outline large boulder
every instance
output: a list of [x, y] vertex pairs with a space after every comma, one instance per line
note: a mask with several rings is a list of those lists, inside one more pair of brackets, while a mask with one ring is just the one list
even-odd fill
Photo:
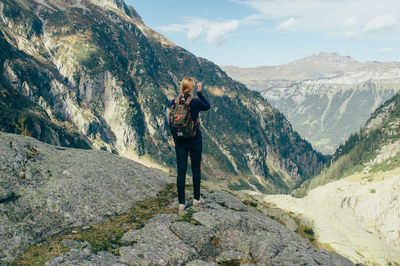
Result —
[[124, 213], [136, 202], [156, 195], [158, 191], [171, 181], [168, 175], [159, 170], [151, 169], [135, 162], [104, 151], [83, 150], [60, 147], [49, 145], [32, 138], [0, 132], [0, 260], [7, 261], [13, 260], [19, 253], [22, 247], [35, 243], [45, 238], [68, 228], [82, 226], [99, 222], [107, 218]]

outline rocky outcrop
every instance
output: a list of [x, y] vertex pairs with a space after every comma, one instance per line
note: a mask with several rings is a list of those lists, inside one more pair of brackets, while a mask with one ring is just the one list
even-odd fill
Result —
[[158, 191], [171, 181], [167, 175], [159, 170], [151, 169], [132, 161], [104, 151], [82, 150], [59, 147], [49, 145], [32, 138], [0, 132], [0, 257], [0, 261], [12, 261], [24, 246], [33, 244], [51, 235], [61, 232], [66, 228], [79, 227], [100, 222], [107, 218], [123, 213], [137, 201], [156, 195]]
[[[112, 263], [116, 265], [216, 265], [220, 264], [237, 265], [241, 264], [254, 265], [353, 265], [350, 261], [337, 254], [317, 249], [304, 239], [287, 228], [245, 205], [235, 197], [227, 192], [216, 190], [202, 190], [206, 203], [202, 206], [190, 206], [186, 208], [185, 213], [181, 216], [173, 213], [156, 215], [145, 223], [144, 227], [126, 232], [122, 239], [122, 245], [119, 249], [119, 255], [115, 256], [109, 253], [101, 252], [95, 255], [88, 248], [76, 249], [50, 260], [46, 265], [69, 265], [73, 263], [78, 265]], [[176, 207], [176, 203], [172, 204]]]

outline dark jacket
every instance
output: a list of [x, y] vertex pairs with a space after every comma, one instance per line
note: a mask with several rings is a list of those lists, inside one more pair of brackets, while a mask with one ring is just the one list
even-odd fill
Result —
[[[210, 109], [210, 105], [206, 98], [203, 96], [201, 92], [197, 94], [198, 98], [193, 98], [189, 105], [190, 107], [190, 112], [193, 120], [195, 124], [196, 123], [198, 119], [200, 111], [206, 111]], [[192, 142], [190, 143], [202, 142], [202, 135], [199, 127], [196, 131], [196, 135], [192, 138], [183, 140], [180, 140], [174, 139], [175, 143], [180, 142]], [[170, 102], [170, 106], [174, 104], [175, 104], [175, 99], [174, 99]], [[183, 96], [185, 97], [186, 100], [189, 96], [188, 94], [187, 94]]]

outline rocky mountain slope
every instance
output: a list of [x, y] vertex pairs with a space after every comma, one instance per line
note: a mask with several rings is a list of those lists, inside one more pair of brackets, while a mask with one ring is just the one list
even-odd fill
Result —
[[231, 77], [242, 82], [252, 89], [258, 91], [275, 107], [284, 113], [295, 129], [318, 150], [326, 154], [332, 154], [340, 144], [344, 142], [350, 134], [358, 131], [364, 124], [373, 111], [396, 93], [400, 87], [400, 63], [388, 63], [372, 62], [360, 63], [350, 57], [336, 54], [321, 53], [321, 54], [304, 58], [285, 65], [251, 68], [246, 69], [234, 67], [222, 67]]
[[[183, 215], [177, 215], [177, 202], [176, 187], [172, 179], [159, 170], [149, 168], [105, 151], [81, 150], [48, 145], [30, 137], [0, 132], [0, 159], [2, 163], [0, 172], [0, 264], [12, 261], [18, 265], [93, 265], [173, 265], [177, 264], [196, 265], [207, 265], [253, 263], [285, 265], [290, 264], [325, 265], [353, 265], [350, 261], [337, 254], [317, 249], [306, 240], [287, 228], [244, 204], [226, 191], [206, 189], [201, 190], [206, 202], [203, 206], [194, 207], [189, 205]], [[188, 200], [194, 193], [187, 193]]]
[[331, 163], [326, 166], [320, 174], [308, 180], [292, 193], [297, 197], [307, 195], [301, 199], [283, 195], [268, 196], [252, 193], [248, 193], [264, 203], [271, 204], [293, 214], [312, 228], [320, 245], [339, 253], [357, 263], [384, 265], [394, 265], [400, 263], [400, 144], [400, 95], [397, 94], [376, 110], [359, 133], [353, 134], [345, 144], [340, 146], [333, 157]]
[[[128, 6], [122, 1], [72, 0], [17, 1], [5, 0], [0, 3], [0, 29], [1, 51], [0, 63], [3, 70], [1, 80], [3, 88], [1, 103], [5, 106], [2, 112], [1, 127], [9, 132], [23, 133], [54, 144], [101, 149], [120, 154], [135, 160], [160, 167], [174, 167], [175, 163], [172, 140], [169, 131], [166, 112], [169, 100], [177, 95], [182, 78], [188, 76], [204, 82], [206, 94], [213, 108], [201, 117], [204, 140], [204, 177], [219, 182], [218, 176], [225, 185], [235, 189], [246, 187], [265, 192], [288, 192], [319, 170], [325, 159], [296, 133], [282, 114], [275, 109], [257, 93], [250, 91], [240, 83], [233, 81], [219, 67], [205, 59], [196, 57], [146, 26], [133, 8]], [[11, 100], [9, 95], [25, 98], [38, 110], [33, 118], [26, 114], [25, 103], [14, 103], [22, 111], [10, 112]], [[51, 132], [41, 125], [50, 123], [58, 128]]]
[[292, 193], [296, 196], [303, 196], [312, 189], [324, 184], [337, 180], [355, 173], [360, 172], [367, 174], [376, 172], [381, 170], [384, 171], [390, 170], [398, 166], [400, 155], [400, 134], [399, 130], [400, 120], [400, 95], [397, 94], [387, 101], [374, 112], [360, 132], [354, 134], [342, 145], [337, 150], [332, 158], [331, 162], [325, 166], [323, 170], [317, 175], [303, 183], [300, 188]]

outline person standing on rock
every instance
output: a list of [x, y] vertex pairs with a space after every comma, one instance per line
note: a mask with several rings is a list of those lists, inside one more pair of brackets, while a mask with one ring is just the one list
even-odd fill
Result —
[[210, 105], [206, 98], [201, 94], [202, 86], [202, 82], [196, 83], [197, 91], [197, 98], [193, 96], [193, 92], [195, 85], [194, 79], [188, 78], [184, 78], [181, 83], [180, 94], [178, 97], [170, 102], [170, 127], [172, 135], [174, 139], [175, 145], [177, 168], [177, 185], [179, 208], [179, 212], [183, 211], [186, 205], [185, 200], [185, 184], [188, 154], [190, 155], [192, 168], [194, 196], [193, 205], [195, 206], [204, 203], [204, 199], [200, 197], [201, 168], [202, 144], [202, 136], [199, 123], [199, 115], [200, 111], [206, 111], [210, 109]]

